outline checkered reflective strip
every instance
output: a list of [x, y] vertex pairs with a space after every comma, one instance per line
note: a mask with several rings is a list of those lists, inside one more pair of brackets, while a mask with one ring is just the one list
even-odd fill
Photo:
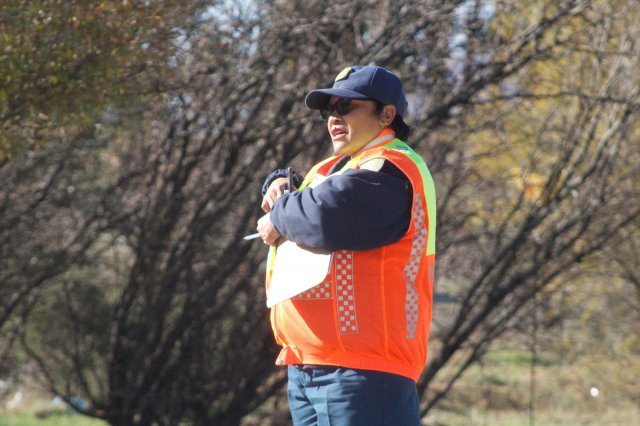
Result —
[[416, 334], [419, 314], [419, 297], [415, 283], [421, 260], [427, 248], [427, 231], [424, 204], [421, 194], [417, 194], [414, 201], [412, 220], [415, 226], [415, 230], [410, 257], [408, 262], [404, 267], [403, 271], [406, 282], [406, 295], [405, 304], [407, 331], [406, 337], [410, 339], [415, 338]]
[[334, 253], [334, 259], [336, 286], [336, 300], [337, 306], [339, 327], [341, 334], [349, 334], [358, 332], [353, 273], [353, 253], [349, 251], [343, 250]]
[[298, 299], [305, 300], [319, 300], [330, 299], [332, 298], [331, 287], [331, 281], [326, 281], [322, 283], [313, 287], [297, 296]]

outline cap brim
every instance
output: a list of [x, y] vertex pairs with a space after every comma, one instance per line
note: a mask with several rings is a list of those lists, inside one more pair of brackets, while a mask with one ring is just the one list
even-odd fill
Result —
[[306, 106], [311, 109], [320, 109], [328, 103], [331, 96], [347, 99], [370, 99], [367, 96], [353, 90], [336, 88], [331, 88], [329, 89], [320, 89], [314, 90], [308, 93], [305, 99]]

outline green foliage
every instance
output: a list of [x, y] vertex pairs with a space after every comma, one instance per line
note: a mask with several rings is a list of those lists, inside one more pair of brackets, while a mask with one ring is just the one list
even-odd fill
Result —
[[90, 418], [76, 414], [70, 413], [66, 410], [37, 410], [35, 411], [18, 411], [0, 415], [0, 426], [105, 426], [108, 424], [102, 420]]
[[[491, 364], [498, 364], [515, 367], [530, 366], [532, 361], [533, 356], [531, 352], [519, 350], [509, 350], [506, 349], [502, 350], [491, 351], [486, 357], [485, 362]], [[553, 359], [550, 354], [536, 354], [535, 361], [536, 365], [546, 365], [544, 366], [552, 365], [556, 360]]]
[[7, 0], [0, 3], [0, 165], [25, 147], [34, 147], [46, 140], [48, 135], [42, 130], [70, 123], [86, 123], [96, 108], [126, 99], [142, 90], [137, 74], [144, 70], [151, 58], [157, 60], [169, 55], [171, 44], [166, 41], [173, 34], [166, 28], [171, 22], [164, 16], [175, 7], [175, 1], [152, 2], [136, 1], [58, 0], [41, 0], [37, 1]]

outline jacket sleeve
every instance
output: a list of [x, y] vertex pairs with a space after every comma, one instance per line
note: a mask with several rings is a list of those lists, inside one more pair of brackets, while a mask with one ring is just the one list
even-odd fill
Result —
[[412, 189], [407, 177], [387, 160], [379, 171], [360, 169], [350, 169], [339, 175], [332, 175], [315, 188], [308, 188], [285, 195], [277, 200], [271, 211], [271, 220], [277, 231], [288, 240], [307, 246], [331, 251], [342, 250], [368, 250], [396, 242], [404, 236], [409, 227], [412, 201]]

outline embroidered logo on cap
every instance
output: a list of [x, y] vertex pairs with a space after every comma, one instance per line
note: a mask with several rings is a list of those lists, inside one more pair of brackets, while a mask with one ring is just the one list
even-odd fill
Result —
[[352, 67], [348, 67], [344, 69], [336, 76], [335, 81], [338, 81], [347, 79], [352, 71], [353, 71]]

